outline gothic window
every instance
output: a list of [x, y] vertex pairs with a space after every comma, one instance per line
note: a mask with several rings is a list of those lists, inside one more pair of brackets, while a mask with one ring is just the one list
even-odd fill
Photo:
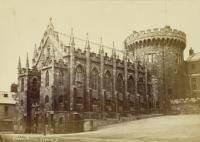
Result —
[[95, 90], [99, 89], [98, 88], [98, 72], [96, 68], [92, 70], [91, 75], [91, 88]]
[[21, 91], [24, 91], [24, 78], [22, 78], [21, 81]]
[[116, 86], [116, 90], [119, 92], [123, 93], [124, 90], [123, 87], [124, 89], [123, 85], [124, 87], [123, 78], [121, 74], [119, 74], [117, 78], [117, 80], [116, 84], [117, 82]]
[[49, 72], [47, 70], [46, 72], [45, 85], [46, 87], [49, 86]]
[[48, 103], [49, 103], [49, 96], [47, 94], [45, 97], [45, 104]]
[[105, 74], [104, 79], [104, 89], [108, 90], [106, 91], [111, 91], [112, 89], [112, 84], [111, 75], [109, 71], [108, 70]]
[[75, 79], [75, 84], [78, 86], [76, 87], [82, 88], [83, 86], [83, 70], [81, 66], [79, 66], [76, 68]]
[[63, 79], [64, 75], [63, 71], [59, 71], [59, 85], [63, 85]]
[[35, 91], [37, 90], [37, 80], [38, 79], [34, 78], [32, 84], [32, 90]]
[[134, 80], [132, 76], [130, 76], [128, 80], [128, 92], [132, 94], [134, 93], [134, 88], [135, 88], [134, 84]]

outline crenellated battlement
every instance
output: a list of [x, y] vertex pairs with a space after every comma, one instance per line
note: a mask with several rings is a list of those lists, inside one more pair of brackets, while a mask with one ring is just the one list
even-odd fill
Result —
[[138, 42], [142, 40], [147, 40], [151, 39], [149, 40], [156, 39], [170, 39], [179, 40], [185, 43], [186, 41], [186, 34], [183, 32], [176, 29], [173, 29], [169, 26], [165, 26], [164, 28], [160, 28], [148, 29], [145, 31], [143, 30], [138, 32], [136, 31], [132, 31], [134, 32], [125, 39], [125, 40], [128, 46], [129, 45], [135, 43], [133, 42]]

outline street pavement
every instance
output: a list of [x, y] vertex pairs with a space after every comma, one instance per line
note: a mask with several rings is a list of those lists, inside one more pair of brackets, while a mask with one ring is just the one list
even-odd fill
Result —
[[63, 139], [73, 139], [91, 142], [95, 141], [118, 142], [200, 142], [200, 115], [177, 115], [173, 116], [163, 116], [145, 119], [128, 122], [117, 124], [112, 125], [104, 127], [101, 128], [96, 131], [76, 134], [71, 134], [66, 136], [62, 136]]

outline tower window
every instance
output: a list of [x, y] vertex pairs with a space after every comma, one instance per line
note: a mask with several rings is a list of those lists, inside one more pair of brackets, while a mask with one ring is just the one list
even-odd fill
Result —
[[176, 62], [177, 64], [181, 64], [181, 55], [180, 54], [176, 54]]
[[146, 63], [151, 63], [155, 62], [155, 55], [157, 54], [153, 53], [149, 53], [145, 55], [145, 59]]

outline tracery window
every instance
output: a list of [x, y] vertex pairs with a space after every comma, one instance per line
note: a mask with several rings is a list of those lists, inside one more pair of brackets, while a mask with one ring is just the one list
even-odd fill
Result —
[[94, 68], [91, 73], [91, 88], [95, 90], [99, 89], [98, 88], [98, 72], [96, 68]]
[[63, 81], [64, 73], [63, 71], [59, 71], [59, 85], [63, 85]]
[[60, 97], [59, 95], [58, 102], [60, 103], [64, 102], [64, 98], [62, 94]]
[[108, 90], [106, 91], [111, 91], [112, 89], [112, 84], [111, 75], [109, 71], [108, 70], [105, 74], [104, 79], [104, 89]]
[[45, 84], [46, 87], [49, 86], [49, 73], [50, 72], [46, 71]]
[[119, 74], [117, 78], [116, 90], [119, 92], [123, 93], [124, 89], [124, 87], [123, 78], [121, 74]]
[[32, 84], [32, 90], [35, 91], [37, 90], [37, 80], [38, 79], [34, 78]]

